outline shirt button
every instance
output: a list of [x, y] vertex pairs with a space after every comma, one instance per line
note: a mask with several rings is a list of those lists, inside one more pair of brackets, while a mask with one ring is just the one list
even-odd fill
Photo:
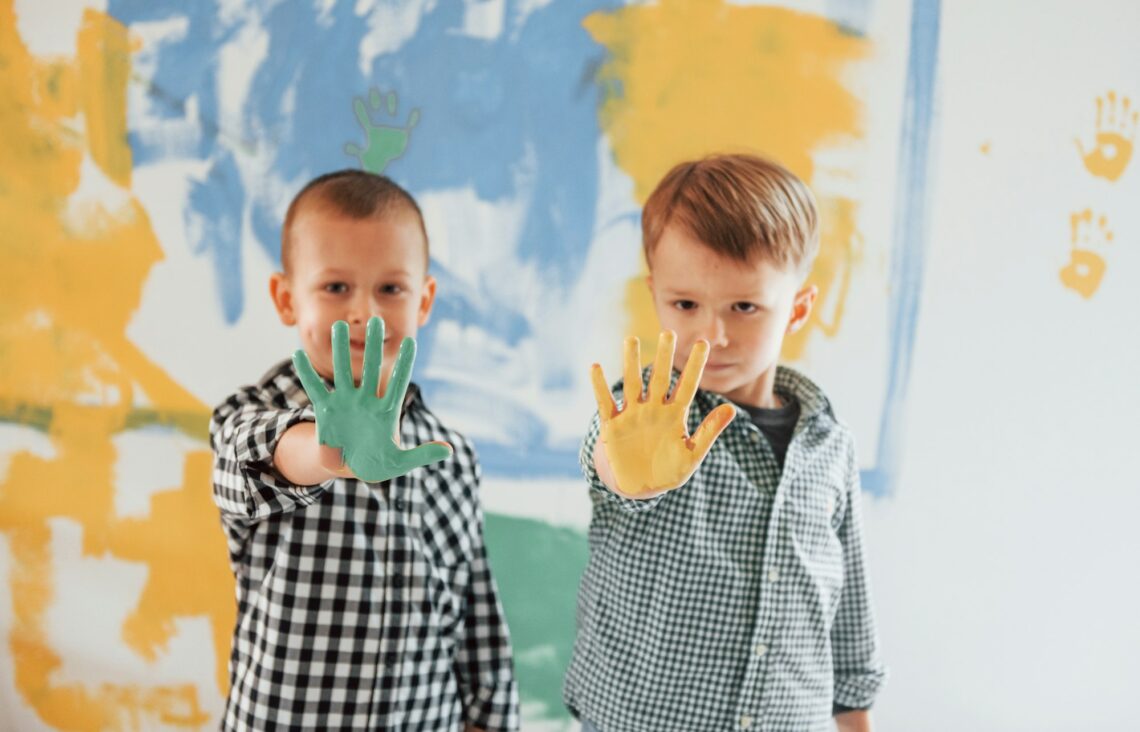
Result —
[[776, 569], [772, 569], [768, 574], [768, 578], [770, 582], [774, 583], [779, 580], [779, 573]]
[[745, 715], [740, 718], [739, 723], [740, 728], [747, 729], [751, 727], [753, 719], [749, 716]]
[[757, 657], [763, 657], [767, 652], [768, 648], [764, 643], [760, 643], [755, 646], [754, 650]]
[[760, 435], [757, 431], [750, 432], [750, 439], [755, 443], [759, 443], [760, 439]]
[[405, 502], [401, 499], [397, 498], [394, 502], [394, 508], [398, 511], [403, 511], [405, 507]]

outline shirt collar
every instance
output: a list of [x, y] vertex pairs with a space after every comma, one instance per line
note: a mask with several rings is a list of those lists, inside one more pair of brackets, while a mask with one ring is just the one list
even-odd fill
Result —
[[[774, 391], [794, 397], [800, 404], [800, 420], [803, 421], [820, 415], [834, 420], [834, 415], [829, 401], [820, 388], [810, 379], [801, 373], [789, 367], [778, 365], [776, 373]], [[700, 411], [703, 416], [717, 406], [725, 403], [732, 404], [744, 418], [748, 418], [747, 412], [719, 393], [702, 390], [698, 390], [694, 402], [700, 402]], [[675, 386], [678, 375], [675, 371], [672, 382]]]

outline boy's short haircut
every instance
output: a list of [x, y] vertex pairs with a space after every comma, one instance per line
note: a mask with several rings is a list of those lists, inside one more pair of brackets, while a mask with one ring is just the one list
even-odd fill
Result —
[[720, 154], [681, 163], [672, 168], [658, 184], [646, 202], [642, 215], [643, 248], [650, 267], [652, 252], [665, 229], [671, 223], [684, 227], [688, 233], [721, 255], [745, 263], [759, 256], [783, 267], [792, 267], [802, 276], [806, 276], [819, 249], [818, 213], [813, 195], [799, 178], [775, 162], [750, 154]]
[[286, 214], [282, 229], [281, 260], [283, 270], [286, 275], [290, 274], [292, 245], [291, 236], [292, 224], [303, 206], [323, 206], [338, 214], [354, 219], [384, 216], [396, 212], [414, 214], [423, 235], [425, 266], [429, 260], [428, 239], [421, 210], [412, 195], [388, 177], [358, 169], [344, 169], [318, 176], [304, 186], [291, 202]]

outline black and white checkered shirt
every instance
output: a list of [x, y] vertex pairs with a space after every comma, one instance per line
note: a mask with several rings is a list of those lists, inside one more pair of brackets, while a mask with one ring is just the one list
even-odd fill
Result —
[[292, 425], [315, 417], [291, 362], [285, 360], [254, 385], [239, 390], [215, 410], [210, 429], [214, 456], [214, 499], [220, 509], [236, 583], [238, 613], [229, 668], [231, 687], [222, 728], [229, 730], [282, 728], [313, 729], [462, 730], [466, 724], [490, 730], [518, 729], [518, 702], [507, 629], [485, 553], [479, 495], [480, 469], [469, 441], [446, 427], [428, 410], [414, 385], [409, 391], [401, 424], [401, 444], [406, 447], [432, 440], [447, 440], [454, 448], [453, 457], [378, 485], [340, 478], [310, 488], [287, 483], [271, 466], [278, 438]]
[[[581, 462], [590, 486], [593, 514], [589, 532], [590, 556], [579, 592], [577, 637], [563, 695], [570, 710], [605, 732], [739, 730], [781, 732], [834, 729], [832, 705], [869, 708], [884, 679], [873, 622], [861, 534], [860, 489], [852, 435], [836, 419], [822, 391], [804, 376], [781, 366], [776, 375], [775, 391], [798, 399], [802, 409], [782, 472], [762, 433], [741, 409], [693, 476], [683, 487], [647, 501], [628, 500], [609, 491], [599, 479], [591, 460], [600, 429], [596, 415], [582, 447]], [[690, 432], [725, 398], [699, 390], [688, 415]]]

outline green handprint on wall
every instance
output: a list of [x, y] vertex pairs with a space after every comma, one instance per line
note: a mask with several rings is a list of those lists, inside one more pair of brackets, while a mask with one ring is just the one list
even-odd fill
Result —
[[403, 340], [384, 396], [377, 396], [383, 353], [383, 320], [373, 316], [367, 324], [364, 357], [360, 386], [356, 387], [352, 371], [348, 323], [338, 320], [332, 327], [334, 389], [329, 391], [303, 350], [296, 350], [293, 361], [298, 374], [315, 410], [317, 435], [320, 444], [342, 449], [344, 464], [360, 479], [369, 482], [378, 482], [405, 474], [418, 467], [445, 459], [451, 454], [451, 446], [443, 442], [430, 442], [405, 450], [397, 442], [401, 410], [409, 383], [416, 350], [415, 340], [408, 336]]
[[413, 109], [409, 116], [405, 127], [397, 127], [377, 124], [373, 121], [369, 106], [374, 112], [386, 107], [388, 115], [395, 117], [397, 109], [397, 96], [394, 91], [383, 95], [376, 89], [372, 89], [369, 95], [369, 100], [367, 106], [363, 98], [355, 98], [354, 103], [355, 116], [367, 136], [367, 145], [363, 150], [353, 143], [347, 143], [344, 147], [345, 152], [359, 161], [363, 170], [381, 175], [390, 162], [403, 154], [408, 144], [411, 130], [419, 121], [419, 109]]

